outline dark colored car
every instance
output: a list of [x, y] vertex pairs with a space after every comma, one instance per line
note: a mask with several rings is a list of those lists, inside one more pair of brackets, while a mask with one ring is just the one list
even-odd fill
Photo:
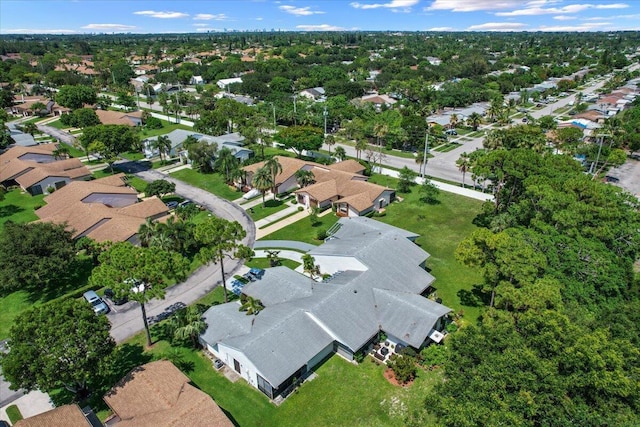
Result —
[[120, 305], [124, 304], [128, 302], [128, 298], [125, 296], [120, 298], [116, 298], [115, 293], [112, 289], [108, 288], [106, 288], [104, 292], [104, 296], [113, 302], [114, 305]]
[[187, 199], [183, 201], [178, 204], [178, 207], [184, 207], [194, 203], [192, 201]]
[[176, 201], [171, 201], [164, 204], [170, 209], [174, 209], [178, 206], [178, 202]]
[[612, 176], [607, 175], [606, 177], [605, 175], [605, 182], [618, 183], [620, 182], [619, 178]]

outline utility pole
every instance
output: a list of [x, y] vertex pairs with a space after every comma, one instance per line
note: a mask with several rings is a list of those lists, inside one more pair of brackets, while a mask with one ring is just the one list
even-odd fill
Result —
[[275, 105], [272, 101], [271, 103], [273, 112], [273, 129], [275, 132], [276, 128], [276, 118]]
[[429, 125], [427, 125], [425, 144], [423, 155], [423, 161], [421, 167], [421, 173], [422, 171], [421, 177], [424, 178], [426, 173], [427, 157], [429, 149], [428, 147], [429, 141], [428, 137], [429, 135]]
[[325, 104], [323, 112], [324, 122], [324, 136], [326, 139], [327, 133], [327, 118], [328, 114], [326, 105]]
[[298, 126], [297, 125], [297, 105], [296, 101], [297, 97], [294, 93], [293, 97], [294, 113], [294, 125]]

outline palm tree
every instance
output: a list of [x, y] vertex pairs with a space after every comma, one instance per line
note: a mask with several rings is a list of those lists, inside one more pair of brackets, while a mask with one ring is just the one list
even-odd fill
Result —
[[473, 128], [473, 131], [477, 131], [478, 128], [482, 121], [482, 116], [478, 113], [476, 112], [472, 112], [467, 119], [467, 124]]
[[264, 307], [260, 300], [256, 298], [250, 296], [246, 296], [246, 298], [242, 305], [240, 306], [239, 311], [246, 311], [246, 315], [257, 315]]
[[252, 186], [257, 189], [262, 193], [262, 206], [265, 207], [265, 194], [268, 190], [272, 188], [273, 184], [272, 176], [269, 170], [264, 167], [257, 170], [254, 175], [252, 179]]
[[59, 145], [56, 149], [52, 151], [52, 156], [56, 159], [68, 158], [69, 156], [70, 150], [68, 146], [64, 145]]
[[451, 129], [455, 129], [457, 126], [459, 122], [459, 120], [458, 115], [454, 113], [454, 114], [451, 115], [449, 121], [449, 128]]
[[466, 174], [470, 169], [471, 165], [471, 161], [469, 156], [467, 152], [463, 152], [458, 160], [456, 162], [456, 166], [457, 164], [459, 170], [462, 174], [463, 176], [463, 188], [465, 188], [465, 180]]
[[274, 267], [278, 265], [280, 261], [279, 256], [280, 251], [278, 250], [266, 250], [266, 257], [269, 261], [269, 263], [270, 267]]
[[344, 148], [340, 146], [337, 146], [334, 152], [334, 156], [340, 161], [341, 161], [345, 160], [346, 156], [346, 152]]
[[173, 329], [173, 333], [174, 339], [181, 340], [190, 339], [194, 347], [198, 347], [198, 338], [200, 334], [206, 330], [207, 326], [206, 322], [202, 319], [202, 313], [201, 308], [197, 306], [189, 306], [183, 309], [176, 311], [171, 322]]
[[175, 247], [175, 243], [173, 239], [169, 235], [164, 232], [158, 232], [153, 235], [149, 243], [149, 247], [155, 247], [162, 250], [168, 251], [172, 251]]
[[501, 112], [504, 108], [504, 102], [502, 98], [496, 97], [497, 98], [493, 98], [488, 109], [487, 108], [487, 113], [489, 116], [491, 121], [496, 121]]
[[363, 137], [357, 137], [355, 146], [357, 157], [358, 161], [361, 157], [361, 153], [367, 148], [368, 144], [367, 140]]
[[215, 169], [220, 170], [224, 173], [225, 179], [227, 183], [231, 183], [233, 179], [233, 171], [238, 168], [239, 161], [234, 155], [232, 151], [228, 147], [223, 147], [219, 152], [214, 164]]
[[277, 190], [277, 181], [276, 179], [278, 174], [282, 173], [283, 169], [277, 157], [272, 157], [265, 162], [263, 167], [270, 173], [272, 185], [272, 192], [275, 201]]
[[331, 153], [331, 146], [335, 145], [336, 143], [335, 138], [334, 136], [330, 134], [325, 137], [325, 144], [328, 146], [329, 150], [328, 150], [330, 155]]
[[307, 186], [315, 182], [315, 177], [312, 171], [308, 170], [301, 169], [297, 171], [296, 171], [295, 175], [298, 185], [302, 188]]
[[153, 144], [153, 148], [157, 149], [159, 153], [161, 161], [164, 163], [164, 156], [169, 154], [171, 147], [171, 140], [165, 135], [160, 135]]
[[309, 254], [305, 254], [302, 256], [303, 266], [303, 271], [310, 276], [311, 280], [316, 281], [314, 279], [320, 275], [320, 266], [315, 263], [315, 258]]
[[146, 222], [140, 225], [138, 232], [138, 237], [142, 246], [148, 246], [156, 231], [156, 224], [151, 218], [147, 218]]
[[389, 131], [389, 126], [385, 123], [377, 123], [374, 125], [373, 132], [377, 139], [377, 143], [379, 147], [379, 173], [382, 173], [382, 147], [380, 139], [385, 137]]

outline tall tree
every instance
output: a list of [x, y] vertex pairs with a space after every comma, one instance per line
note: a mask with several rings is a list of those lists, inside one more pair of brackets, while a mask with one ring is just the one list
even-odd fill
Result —
[[99, 256], [100, 265], [94, 269], [89, 280], [93, 284], [112, 288], [118, 298], [125, 297], [139, 303], [148, 346], [152, 345], [145, 305], [153, 298], [164, 298], [166, 288], [171, 285], [171, 279], [180, 280], [185, 277], [190, 263], [180, 254], [156, 248], [134, 246], [126, 241], [115, 244]]
[[214, 168], [222, 173], [225, 177], [225, 181], [232, 184], [236, 170], [238, 169], [240, 164], [239, 159], [235, 157], [234, 153], [227, 147], [224, 147], [218, 151], [217, 157], [214, 163]]
[[340, 146], [337, 146], [334, 152], [334, 157], [339, 161], [343, 161], [345, 160], [347, 156], [346, 152], [344, 148]]
[[297, 171], [296, 171], [295, 175], [298, 185], [302, 188], [307, 186], [315, 182], [315, 177], [312, 171], [308, 170], [304, 170], [302, 169]]
[[165, 135], [159, 135], [153, 143], [153, 148], [158, 150], [160, 156], [161, 162], [164, 162], [166, 157], [168, 156], [170, 151], [172, 147], [171, 140]]
[[467, 152], [463, 152], [460, 156], [458, 160], [456, 162], [457, 167], [458, 165], [458, 170], [462, 173], [463, 179], [463, 189], [465, 186], [465, 181], [466, 173], [470, 170], [471, 166], [471, 161], [469, 156]]
[[76, 252], [71, 232], [66, 230], [64, 225], [56, 225], [48, 222], [40, 223], [19, 224], [8, 222], [4, 224], [4, 231], [0, 235], [0, 257], [2, 264], [0, 271], [0, 293], [6, 293], [21, 289], [36, 289], [49, 287], [57, 283], [69, 274], [76, 259]]
[[251, 185], [260, 191], [262, 195], [262, 206], [265, 207], [265, 193], [273, 187], [274, 183], [270, 171], [263, 167], [255, 172], [253, 176]]
[[55, 98], [56, 102], [61, 105], [75, 110], [81, 108], [85, 104], [94, 104], [96, 101], [96, 90], [90, 86], [80, 85], [63, 85], [58, 91]]
[[274, 199], [275, 200], [277, 192], [277, 176], [283, 171], [282, 166], [279, 161], [275, 156], [267, 160], [266, 160], [263, 166], [266, 170], [268, 170], [271, 176], [272, 186], [272, 191]]
[[250, 258], [254, 252], [241, 242], [246, 236], [246, 232], [236, 220], [232, 222], [218, 217], [211, 216], [204, 221], [196, 225], [194, 232], [195, 239], [202, 245], [198, 256], [205, 262], [210, 262], [219, 263], [221, 271], [225, 302], [228, 301], [224, 264], [225, 258]]
[[321, 148], [323, 141], [323, 133], [322, 129], [310, 126], [291, 126], [280, 131], [275, 137], [276, 141], [295, 151], [297, 157], [301, 157], [303, 151], [308, 150], [318, 150]]
[[97, 316], [89, 303], [73, 298], [53, 301], [20, 314], [15, 320], [9, 334], [11, 350], [0, 359], [3, 375], [11, 384], [11, 389], [38, 390], [50, 392], [63, 387], [75, 394], [77, 399], [84, 399], [90, 390], [99, 385], [109, 371], [115, 343], [110, 334], [110, 324], [105, 316]]

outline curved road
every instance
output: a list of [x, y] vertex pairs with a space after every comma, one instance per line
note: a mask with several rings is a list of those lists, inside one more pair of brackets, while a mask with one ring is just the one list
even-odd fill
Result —
[[[152, 181], [158, 179], [166, 179], [176, 184], [176, 193], [205, 207], [218, 217], [233, 221], [238, 221], [248, 234], [242, 242], [252, 248], [255, 241], [255, 225], [243, 209], [226, 200], [220, 198], [210, 193], [170, 177], [157, 171], [148, 169], [136, 162], [121, 161], [117, 163], [119, 168], [135, 175], [147, 181]], [[201, 267], [183, 282], [167, 289], [165, 298], [161, 300], [153, 300], [145, 305], [148, 319], [160, 316], [172, 309], [168, 308], [191, 304], [208, 293], [221, 283], [220, 265], [216, 264], [209, 264]], [[143, 330], [143, 322], [138, 304], [130, 302], [121, 306], [112, 306], [112, 311], [107, 315], [112, 324], [111, 333], [117, 342], [121, 342]], [[228, 259], [224, 264], [227, 278], [232, 277], [243, 264], [242, 260]]]

